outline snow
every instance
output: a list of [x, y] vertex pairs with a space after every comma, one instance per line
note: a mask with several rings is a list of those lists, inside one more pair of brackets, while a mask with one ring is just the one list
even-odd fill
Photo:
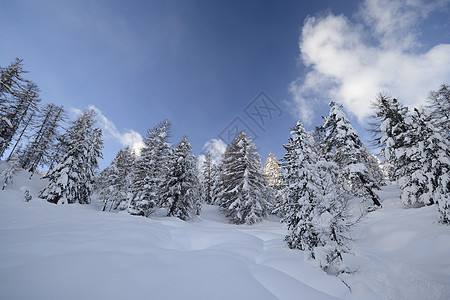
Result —
[[[306, 259], [303, 252], [286, 248], [283, 239], [287, 232], [285, 226], [275, 217], [254, 225], [231, 225], [216, 206], [204, 205], [202, 214], [193, 221], [187, 222], [159, 215], [149, 218], [132, 216], [125, 212], [111, 213], [98, 211], [95, 205], [55, 205], [38, 198], [38, 193], [47, 183], [36, 175], [29, 181], [27, 172], [20, 172], [13, 187], [0, 192], [0, 299], [422, 299], [450, 299], [450, 227], [437, 224], [437, 206], [409, 209], [402, 208], [397, 188], [389, 186], [380, 193], [384, 207], [370, 214], [351, 231], [355, 241], [352, 248], [354, 255], [345, 255], [344, 261], [349, 268], [357, 269], [356, 273], [338, 278], [326, 275], [321, 269]], [[23, 185], [27, 188], [33, 197], [29, 203], [24, 201]], [[342, 283], [341, 278], [352, 288], [352, 292]]]

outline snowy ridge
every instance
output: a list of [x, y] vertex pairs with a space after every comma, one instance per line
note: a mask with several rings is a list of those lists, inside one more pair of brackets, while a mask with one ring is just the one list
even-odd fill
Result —
[[[305, 260], [303, 252], [288, 249], [283, 240], [287, 232], [285, 226], [275, 217], [252, 226], [230, 224], [216, 206], [204, 205], [202, 214], [189, 223], [176, 218], [160, 217], [147, 218], [132, 216], [125, 212], [117, 213], [99, 212], [94, 205], [54, 205], [36, 197], [46, 180], [35, 178], [28, 180], [26, 172], [19, 172], [13, 188], [0, 192], [0, 299], [450, 299], [450, 293], [450, 227], [439, 225], [435, 206], [415, 209], [403, 209], [395, 187], [389, 187], [382, 192], [383, 208], [369, 214], [351, 233], [356, 241], [353, 248], [355, 255], [345, 255], [346, 265], [359, 271], [341, 278], [353, 288], [351, 293], [338, 278], [326, 275], [320, 268]], [[29, 202], [24, 202], [21, 188], [25, 184], [34, 198]]]

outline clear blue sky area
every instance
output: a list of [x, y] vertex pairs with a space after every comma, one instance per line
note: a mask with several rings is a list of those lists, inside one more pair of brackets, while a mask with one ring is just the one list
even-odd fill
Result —
[[[108, 1], [0, 1], [0, 66], [6, 66], [16, 57], [23, 58], [25, 67], [29, 72], [28, 77], [40, 86], [43, 101], [63, 105], [68, 109], [84, 109], [92, 104], [114, 124], [120, 136], [132, 129], [144, 136], [147, 130], [162, 120], [169, 119], [173, 124], [171, 141], [176, 144], [184, 134], [188, 136], [196, 154], [201, 153], [204, 143], [214, 138], [228, 139], [229, 131], [245, 129], [252, 134], [264, 160], [271, 150], [279, 159], [284, 153], [282, 146], [289, 136], [289, 130], [301, 116], [301, 104], [294, 102], [294, 94], [288, 90], [292, 81], [304, 78], [314, 67], [314, 62], [307, 67], [302, 63], [299, 40], [306, 17], [324, 18], [328, 15], [343, 16], [356, 27], [361, 18], [358, 11], [362, 1]], [[448, 2], [441, 11], [434, 9], [434, 21], [429, 17], [418, 17], [415, 36], [420, 37], [414, 48], [404, 49], [404, 53], [422, 53], [441, 43], [448, 43], [448, 13]], [[105, 131], [105, 157], [102, 168], [108, 164], [123, 145], [118, 137]], [[307, 124], [308, 130], [321, 123], [320, 116], [327, 113], [326, 98], [314, 105], [313, 121]], [[349, 113], [358, 131], [367, 140], [367, 134], [354, 114]], [[447, 80], [449, 72], [444, 70], [443, 79], [427, 90], [435, 88]], [[366, 105], [375, 98], [376, 94], [357, 105]], [[368, 34], [366, 45], [376, 44]]]

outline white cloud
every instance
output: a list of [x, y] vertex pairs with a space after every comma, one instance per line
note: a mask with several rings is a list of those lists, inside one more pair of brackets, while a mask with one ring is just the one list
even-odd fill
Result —
[[206, 158], [205, 154], [209, 151], [213, 160], [213, 162], [217, 165], [219, 164], [227, 146], [225, 142], [223, 140], [219, 139], [212, 139], [208, 141], [207, 141], [203, 147], [202, 152], [202, 153], [206, 153], [204, 154], [200, 154], [198, 158], [198, 167], [200, 170]]
[[144, 144], [143, 139], [141, 135], [137, 132], [133, 130], [129, 130], [128, 132], [122, 133], [119, 132], [114, 123], [107, 118], [103, 114], [97, 107], [91, 105], [88, 107], [96, 112], [99, 124], [104, 134], [109, 135], [116, 139], [124, 146], [130, 146], [138, 155]]
[[441, 84], [450, 82], [450, 44], [436, 45], [425, 52], [417, 53], [419, 33], [416, 28], [418, 23], [436, 9], [441, 9], [449, 4], [448, 0], [430, 3], [420, 0], [402, 0], [398, 1], [382, 0], [366, 0], [361, 6], [357, 14], [358, 23], [350, 21], [346, 16], [329, 14], [323, 17], [311, 17], [307, 18], [302, 29], [299, 46], [302, 63], [310, 69], [304, 78], [300, 78], [291, 83], [290, 88], [297, 115], [306, 123], [311, 122], [314, 108], [318, 102], [327, 102], [334, 100], [343, 103], [345, 108], [362, 120], [370, 111], [369, 103], [374, 100], [378, 92], [387, 92], [399, 99], [404, 105], [417, 106], [423, 103], [430, 90], [438, 89]]

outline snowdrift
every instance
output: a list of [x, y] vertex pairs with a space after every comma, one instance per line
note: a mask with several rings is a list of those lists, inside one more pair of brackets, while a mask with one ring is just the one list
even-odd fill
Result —
[[[400, 204], [397, 191], [392, 187], [383, 191], [384, 208], [369, 214], [352, 232], [356, 242], [353, 246], [354, 256], [347, 255], [344, 262], [358, 272], [338, 278], [327, 275], [304, 258], [303, 252], [288, 249], [283, 241], [287, 229], [276, 217], [253, 226], [230, 225], [215, 206], [204, 206], [204, 213], [192, 223], [160, 216], [149, 218], [137, 217], [124, 213], [110, 213], [98, 211], [95, 205], [54, 205], [37, 198], [38, 191], [47, 183], [36, 176], [30, 181], [26, 172], [21, 172], [16, 179], [14, 187], [0, 192], [0, 299], [422, 299], [450, 299], [450, 227], [437, 224], [436, 206], [417, 209], [404, 209]], [[24, 201], [22, 186], [30, 189], [33, 199], [29, 202]], [[351, 293], [341, 280], [342, 278], [352, 289]]]

